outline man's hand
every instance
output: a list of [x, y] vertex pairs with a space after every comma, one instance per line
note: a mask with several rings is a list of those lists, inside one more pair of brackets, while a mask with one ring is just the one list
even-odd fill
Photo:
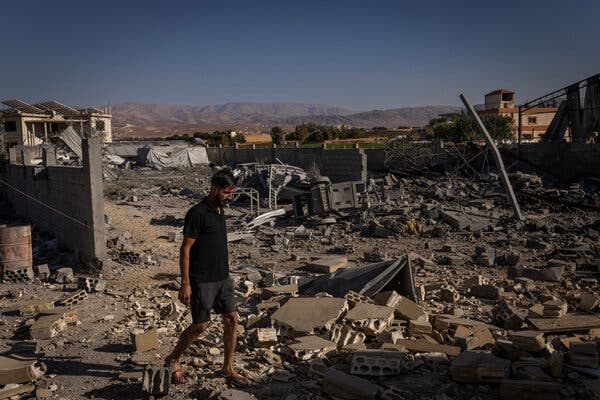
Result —
[[191, 287], [189, 283], [185, 283], [183, 284], [182, 284], [180, 289], [178, 298], [181, 302], [187, 306], [191, 305], [190, 304], [191, 298]]

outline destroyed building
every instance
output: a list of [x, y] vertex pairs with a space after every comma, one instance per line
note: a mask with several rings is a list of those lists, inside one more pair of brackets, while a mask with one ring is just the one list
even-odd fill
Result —
[[96, 136], [101, 136], [103, 141], [112, 142], [111, 116], [110, 108], [101, 109], [93, 108], [73, 108], [55, 101], [49, 101], [31, 104], [15, 99], [1, 101], [4, 106], [0, 111], [0, 121], [3, 125], [5, 136], [5, 146], [8, 148], [16, 146], [35, 146], [47, 141], [49, 137], [71, 127], [83, 137]]

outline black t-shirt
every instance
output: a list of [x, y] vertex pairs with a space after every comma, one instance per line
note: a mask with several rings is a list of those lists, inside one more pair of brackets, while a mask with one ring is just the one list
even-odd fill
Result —
[[208, 202], [205, 197], [202, 202], [192, 207], [187, 213], [185, 217], [185, 223], [183, 233], [185, 237], [196, 239], [190, 251], [190, 281], [199, 282], [215, 282], [227, 279], [229, 275], [226, 223], [223, 213], [219, 214]]

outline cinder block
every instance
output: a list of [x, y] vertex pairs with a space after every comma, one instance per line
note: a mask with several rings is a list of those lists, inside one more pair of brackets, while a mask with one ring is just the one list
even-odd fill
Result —
[[170, 387], [172, 373], [172, 369], [168, 367], [159, 367], [147, 366], [144, 371], [142, 382], [142, 390], [145, 395], [149, 396], [162, 397], [168, 395]]
[[401, 371], [405, 357], [405, 353], [396, 351], [374, 350], [364, 350], [355, 352], [352, 357], [351, 374], [358, 375], [381, 376], [398, 375]]

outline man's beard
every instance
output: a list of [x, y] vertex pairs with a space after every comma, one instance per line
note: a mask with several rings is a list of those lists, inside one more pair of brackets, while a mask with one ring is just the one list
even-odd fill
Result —
[[223, 208], [228, 207], [231, 201], [228, 199], [223, 199], [225, 200], [218, 199], [219, 207]]

